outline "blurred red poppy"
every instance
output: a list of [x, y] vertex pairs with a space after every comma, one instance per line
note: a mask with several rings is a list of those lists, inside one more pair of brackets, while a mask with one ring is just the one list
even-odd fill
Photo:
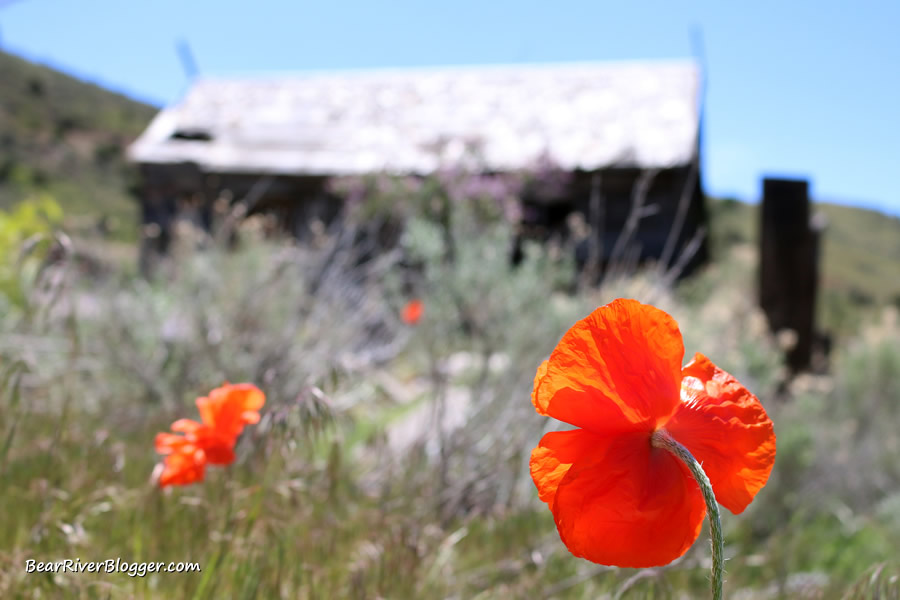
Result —
[[265, 403], [265, 395], [253, 384], [227, 384], [213, 390], [208, 397], [201, 397], [196, 400], [202, 423], [187, 419], [180, 419], [174, 422], [171, 428], [174, 433], [158, 433], [155, 440], [156, 451], [166, 456], [159, 480], [160, 487], [171, 485], [184, 485], [203, 480], [206, 463], [224, 465], [234, 461], [234, 446], [245, 424], [256, 424], [260, 418], [258, 411]]
[[403, 309], [401, 317], [404, 322], [411, 325], [416, 325], [421, 319], [424, 312], [424, 303], [418, 299], [413, 299], [408, 302]]
[[171, 485], [187, 485], [204, 480], [206, 461], [205, 453], [196, 447], [184, 448], [165, 457], [163, 468], [159, 477], [159, 487], [165, 487]]
[[260, 420], [259, 409], [265, 404], [265, 397], [261, 390], [252, 384], [244, 383], [242, 384], [227, 384], [211, 391], [208, 397], [199, 397], [196, 402], [203, 423], [214, 429], [218, 432], [235, 438], [239, 435], [246, 424], [255, 424]]
[[636, 301], [620, 299], [600, 308], [572, 327], [536, 373], [532, 400], [538, 412], [578, 427], [572, 430], [547, 433], [531, 454], [530, 469], [541, 499], [551, 508], [562, 541], [574, 555], [602, 564], [629, 567], [644, 567], [664, 565], [685, 553], [699, 535], [706, 509], [699, 487], [686, 466], [671, 453], [650, 443], [654, 432], [664, 429], [699, 460], [712, 484], [717, 501], [736, 514], [742, 512], [767, 481], [775, 459], [774, 426], [757, 398], [732, 377], [699, 353], [682, 369], [684, 347], [677, 323], [667, 313]]

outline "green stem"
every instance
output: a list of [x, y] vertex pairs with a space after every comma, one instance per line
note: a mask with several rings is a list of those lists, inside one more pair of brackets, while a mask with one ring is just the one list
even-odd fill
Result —
[[724, 550], [724, 538], [722, 530], [718, 506], [711, 484], [701, 465], [692, 455], [689, 450], [678, 442], [664, 429], [655, 431], [651, 438], [651, 444], [655, 447], [664, 449], [675, 455], [688, 467], [699, 486], [705, 501], [709, 518], [712, 549], [712, 566], [711, 581], [713, 600], [721, 600], [723, 596]]

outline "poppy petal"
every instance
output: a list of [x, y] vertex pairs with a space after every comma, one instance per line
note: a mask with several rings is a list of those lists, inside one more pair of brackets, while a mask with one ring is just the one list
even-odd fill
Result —
[[254, 411], [246, 411], [241, 414], [241, 419], [244, 424], [257, 424], [260, 420], [260, 416], [258, 412]]
[[194, 452], [176, 452], [166, 457], [164, 461], [164, 467], [160, 475], [159, 482], [160, 487], [165, 487], [171, 485], [187, 485], [203, 480], [205, 473], [205, 454], [201, 451]]
[[424, 305], [422, 301], [417, 299], [409, 301], [404, 307], [401, 316], [402, 320], [407, 324], [414, 325], [420, 321], [424, 311]]
[[[645, 433], [639, 432], [609, 437], [577, 430], [561, 435], [545, 436], [540, 445], [543, 469], [538, 469], [545, 492], [550, 492], [558, 475], [565, 470], [552, 497], [551, 509], [562, 540], [572, 554], [601, 564], [625, 567], [646, 567], [666, 564], [685, 553], [699, 535], [705, 513], [705, 505], [698, 487], [686, 467], [667, 451], [652, 447]], [[559, 466], [548, 471], [553, 456], [562, 464], [574, 460], [567, 469]]]
[[229, 464], [235, 460], [235, 455], [233, 450], [236, 439], [228, 434], [207, 426], [202, 427], [195, 435], [195, 445], [204, 451], [207, 461], [212, 464]]
[[539, 413], [600, 434], [639, 430], [652, 431], [658, 422], [667, 420], [679, 404], [679, 388], [684, 350], [681, 335], [675, 320], [663, 311], [633, 300], [620, 299], [597, 309], [572, 327], [563, 337], [547, 362], [538, 369], [532, 400]]
[[547, 433], [532, 452], [530, 462], [530, 472], [538, 490], [540, 499], [552, 507], [559, 483], [572, 465], [579, 457], [590, 453], [596, 443], [595, 435], [580, 429], [575, 430], [554, 432]]
[[171, 426], [172, 431], [186, 433], [194, 433], [204, 425], [190, 419], [178, 419]]
[[214, 426], [216, 422], [216, 418], [220, 404], [216, 402], [211, 398], [213, 395], [211, 392], [210, 397], [198, 397], [195, 402], [203, 424], [210, 426]]
[[699, 352], [683, 370], [682, 401], [677, 411], [665, 426], [671, 435], [688, 449], [701, 464], [711, 482], [718, 502], [736, 514], [741, 513], [767, 481], [775, 461], [776, 445], [773, 424], [758, 399], [731, 375], [719, 368]]
[[157, 433], [155, 440], [155, 448], [157, 453], [162, 454], [170, 454], [181, 451], [183, 449], [189, 444], [188, 440], [183, 436], [170, 433]]
[[229, 401], [237, 403], [240, 408], [244, 411], [258, 411], [265, 403], [265, 396], [262, 391], [253, 384], [245, 383], [239, 384], [229, 385]]
[[211, 391], [208, 397], [198, 397], [196, 403], [203, 423], [227, 434], [235, 437], [240, 434], [245, 424], [252, 424], [258, 422], [259, 418], [258, 411], [265, 403], [265, 396], [261, 390], [252, 384], [227, 384]]
[[220, 444], [208, 444], [203, 448], [207, 461], [211, 464], [223, 465], [232, 463], [235, 459], [235, 454], [233, 449], [230, 445], [218, 443]]

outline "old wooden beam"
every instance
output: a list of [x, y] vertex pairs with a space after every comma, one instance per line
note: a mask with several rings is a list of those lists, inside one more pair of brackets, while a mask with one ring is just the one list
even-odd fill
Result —
[[787, 352], [787, 364], [794, 373], [809, 369], [812, 361], [819, 266], [819, 227], [812, 225], [807, 180], [765, 178], [763, 182], [763, 195], [761, 211], [759, 280], [759, 301], [773, 332], [792, 332], [793, 343]]

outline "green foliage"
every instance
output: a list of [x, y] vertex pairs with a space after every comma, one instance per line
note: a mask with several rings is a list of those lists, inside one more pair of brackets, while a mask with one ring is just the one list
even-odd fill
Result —
[[52, 233], [62, 221], [63, 213], [58, 203], [49, 195], [42, 195], [25, 200], [9, 211], [0, 211], [0, 293], [11, 303], [21, 305], [24, 301], [22, 285], [22, 278], [32, 277], [43, 259], [43, 252], [49, 244]]
[[44, 234], [48, 233], [61, 222], [63, 214], [59, 204], [51, 197], [46, 194], [27, 200], [17, 206], [11, 211], [0, 213], [0, 252], [5, 256], [11, 254], [13, 250], [27, 238], [36, 234]]
[[112, 225], [112, 235], [121, 240], [136, 240], [137, 220], [137, 204], [127, 191], [136, 174], [124, 159], [124, 148], [146, 127], [155, 112], [155, 108], [0, 51], [0, 163], [0, 208], [9, 208], [35, 194], [46, 193], [55, 197], [63, 208], [67, 218], [81, 218], [95, 221], [105, 217]]
[[755, 214], [755, 207], [740, 202], [730, 198], [719, 199], [709, 198], [707, 202], [711, 224], [710, 231], [710, 243], [714, 257], [720, 257], [735, 245], [755, 243], [758, 238], [758, 218], [754, 218]]

